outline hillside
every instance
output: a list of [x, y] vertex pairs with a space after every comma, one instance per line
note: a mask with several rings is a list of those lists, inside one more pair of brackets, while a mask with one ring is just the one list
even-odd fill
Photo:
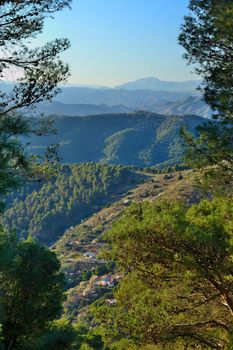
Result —
[[132, 165], [141, 167], [150, 166], [167, 161], [176, 162], [179, 160], [182, 154], [182, 143], [179, 133], [180, 128], [184, 126], [191, 131], [195, 130], [196, 126], [204, 122], [204, 119], [196, 116], [165, 116], [148, 112], [141, 111], [133, 113], [111, 114], [84, 117], [65, 117], [54, 116], [54, 125], [59, 133], [41, 137], [32, 137], [29, 151], [35, 154], [43, 154], [47, 146], [51, 144], [60, 144], [60, 154], [64, 163], [95, 162], [104, 162], [112, 164]]
[[[189, 206], [199, 201], [209, 195], [196, 187], [196, 180], [200, 174], [193, 170], [185, 170], [183, 171], [171, 171], [168, 173], [160, 174], [144, 173], [145, 177], [143, 182], [130, 189], [127, 193], [120, 196], [117, 201], [107, 206], [67, 232], [56, 243], [52, 249], [56, 251], [61, 261], [63, 270], [66, 276], [67, 284], [67, 300], [65, 304], [66, 311], [71, 320], [84, 317], [88, 312], [90, 305], [98, 299], [105, 298], [107, 304], [111, 305], [114, 301], [112, 294], [114, 287], [122, 280], [123, 275], [111, 261], [104, 260], [100, 254], [103, 251], [106, 244], [103, 238], [105, 233], [109, 231], [114, 223], [127, 211], [129, 206], [147, 201], [155, 203], [163, 198], [170, 201], [179, 200], [185, 203]], [[229, 193], [233, 192], [229, 183]]]
[[[114, 287], [122, 277], [117, 271], [112, 263], [101, 259], [99, 255], [104, 246], [103, 236], [105, 232], [109, 230], [114, 222], [122, 215], [129, 205], [146, 201], [150, 201], [154, 202], [163, 198], [169, 198], [169, 200], [180, 199], [189, 204], [196, 202], [201, 198], [202, 194], [196, 190], [194, 183], [195, 173], [189, 170], [185, 171], [169, 173], [170, 174], [145, 174], [147, 177], [144, 182], [129, 190], [127, 194], [122, 196], [114, 203], [102, 209], [86, 220], [65, 233], [57, 243], [53, 247], [61, 260], [63, 270], [65, 273], [67, 281], [67, 293], [68, 299], [65, 306], [71, 318], [75, 318], [85, 310], [85, 307], [106, 294], [108, 299]], [[103, 282], [105, 278], [110, 278], [114, 282], [110, 285]]]
[[[179, 198], [188, 203], [199, 200], [200, 195], [193, 186], [194, 174], [191, 170], [172, 172], [168, 174], [154, 174], [146, 170], [139, 170], [127, 167], [92, 163], [86, 163], [62, 166], [59, 175], [43, 183], [27, 184], [17, 192], [8, 197], [7, 204], [9, 208], [5, 215], [5, 222], [11, 227], [15, 227], [16, 231], [20, 237], [25, 237], [29, 234], [37, 238], [39, 242], [49, 245], [56, 251], [62, 264], [62, 268], [66, 276], [68, 300], [65, 305], [71, 318], [75, 318], [82, 308], [87, 306], [107, 293], [111, 293], [112, 289], [122, 277], [118, 275], [112, 262], [104, 260], [98, 256], [104, 245], [102, 236], [124, 212], [131, 203], [139, 203], [146, 200], [155, 201], [160, 198]], [[105, 285], [103, 279], [112, 277], [113, 283]]]
[[161, 113], [167, 115], [175, 114], [176, 115], [197, 115], [206, 118], [211, 118], [213, 112], [209, 106], [198, 96], [189, 96], [189, 97], [181, 99], [182, 100], [172, 101], [165, 101], [163, 100], [159, 102], [153, 103], [149, 106], [148, 105], [147, 110], [152, 111], [150, 112]]
[[25, 238], [29, 235], [37, 238], [39, 242], [50, 245], [52, 242], [56, 241], [58, 237], [71, 227], [75, 225], [113, 201], [117, 200], [118, 196], [125, 193], [130, 188], [139, 182], [143, 181], [143, 176], [128, 168], [121, 166], [110, 166], [92, 163], [86, 163], [77, 165], [63, 166], [57, 176], [49, 180], [39, 184], [38, 183], [26, 185], [16, 193], [11, 195], [7, 202], [9, 209], [6, 211], [4, 219], [6, 224], [11, 228], [15, 228], [19, 237]]

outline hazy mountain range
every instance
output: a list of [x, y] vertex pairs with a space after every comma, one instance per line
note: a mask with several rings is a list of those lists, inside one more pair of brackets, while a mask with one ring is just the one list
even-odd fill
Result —
[[52, 114], [58, 115], [81, 116], [93, 115], [100, 114], [123, 113], [131, 112], [132, 110], [133, 109], [122, 105], [110, 106], [109, 106], [105, 104], [96, 105], [92, 104], [66, 104], [56, 101], [54, 101], [50, 103], [48, 102], [40, 103], [37, 108], [38, 111], [47, 115], [54, 115]]
[[[160, 91], [187, 92], [196, 90], [199, 85], [201, 84], [201, 80], [189, 80], [180, 82], [178, 81], [166, 81], [153, 77], [147, 77], [128, 82], [113, 87], [117, 89], [132, 90], [145, 90]], [[81, 87], [85, 88], [106, 89], [111, 89], [107, 86], [88, 84], [89, 85], [83, 84], [67, 84], [66, 87]]]
[[145, 78], [139, 79], [135, 81], [125, 83], [115, 87], [119, 89], [132, 90], [142, 90], [163, 91], [184, 92], [188, 92], [196, 90], [199, 85], [201, 84], [201, 80], [190, 80], [182, 82], [174, 81], [163, 81], [153, 77], [148, 77], [150, 78]]
[[71, 104], [63, 103], [56, 101], [49, 103], [43, 103], [39, 104], [37, 108], [38, 112], [43, 113], [50, 115], [59, 115], [80, 116], [84, 116], [100, 114], [121, 113], [125, 113], [132, 112], [136, 110], [144, 110], [152, 112], [160, 113], [165, 115], [169, 115], [174, 114], [183, 116], [189, 114], [197, 115], [208, 119], [212, 115], [211, 110], [208, 105], [203, 102], [200, 97], [196, 96], [192, 96], [188, 97], [185, 97], [179, 100], [172, 101], [164, 99], [159, 100], [155, 102], [151, 101], [151, 103], [147, 102], [147, 104], [139, 103], [135, 100], [134, 109], [132, 105], [129, 107], [123, 104], [110, 106], [102, 103], [100, 104]]
[[56, 97], [56, 101], [65, 104], [59, 108], [55, 105], [40, 106], [40, 111], [47, 113], [56, 114], [78, 115], [82, 116], [86, 115], [108, 113], [119, 113], [140, 110], [144, 110], [168, 115], [173, 114], [184, 115], [189, 114], [193, 114], [208, 118], [211, 116], [211, 110], [207, 104], [202, 100], [200, 92], [195, 89], [202, 83], [198, 80], [193, 80], [181, 82], [169, 81], [162, 81], [156, 78], [145, 78], [120, 85], [114, 88], [101, 87], [69, 86], [63, 88], [61, 94]]
[[[110, 106], [119, 105], [124, 105], [131, 108], [137, 108], [140, 106], [163, 100], [174, 101], [189, 97], [191, 93], [187, 92], [159, 91], [145, 90], [132, 90], [109, 88], [100, 88], [100, 89], [84, 87], [64, 87], [59, 95], [55, 99], [56, 101], [68, 104], [93, 104], [98, 105], [103, 103]], [[193, 96], [200, 96], [197, 92], [193, 91]]]
[[[211, 109], [202, 100], [200, 92], [195, 89], [199, 86], [201, 82], [197, 80], [185, 81], [186, 82], [163, 81], [156, 78], [144, 78], [118, 86], [114, 88], [93, 86], [67, 85], [61, 88], [61, 93], [55, 97], [52, 103], [45, 102], [41, 103], [37, 106], [38, 113], [77, 116], [83, 116], [100, 114], [121, 113], [125, 113], [140, 110], [144, 110], [167, 115], [174, 114], [182, 115], [193, 114], [207, 118], [211, 116]], [[9, 91], [12, 84], [0, 83], [0, 90]]]

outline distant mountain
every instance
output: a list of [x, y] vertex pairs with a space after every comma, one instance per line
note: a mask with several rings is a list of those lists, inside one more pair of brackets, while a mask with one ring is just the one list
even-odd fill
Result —
[[185, 115], [189, 114], [196, 115], [206, 118], [210, 118], [212, 113], [210, 108], [200, 97], [196, 96], [190, 96], [174, 101], [166, 100], [162, 99], [155, 102], [150, 103], [146, 104], [139, 104], [135, 102], [135, 107], [129, 107], [122, 105], [109, 106], [105, 104], [96, 105], [90, 104], [66, 104], [59, 102], [55, 101], [50, 103], [46, 102], [40, 103], [37, 108], [38, 113], [45, 113], [46, 115], [50, 115], [57, 114], [55, 115], [83, 116], [103, 114], [122, 113], [127, 113], [132, 112], [135, 110], [140, 109], [161, 114], [168, 115], [174, 114], [179, 115]]
[[[96, 105], [105, 104], [109, 106], [114, 106], [121, 105], [125, 106], [129, 108], [138, 109], [142, 109], [144, 105], [148, 106], [154, 103], [159, 102], [162, 100], [169, 101], [175, 101], [187, 98], [190, 96], [190, 93], [186, 92], [161, 91], [139, 90], [134, 90], [130, 91], [121, 89], [99, 89], [79, 87], [64, 87], [59, 95], [54, 99], [55, 101], [67, 104], [92, 104]], [[193, 92], [194, 96], [200, 96], [200, 92]]]
[[[210, 109], [202, 100], [199, 91], [194, 91], [190, 92], [168, 91], [136, 90], [132, 90], [108, 88], [78, 87], [76, 86], [66, 86], [61, 89], [61, 94], [56, 96], [53, 102], [43, 102], [37, 105], [37, 109], [39, 113], [76, 116], [83, 116], [101, 114], [126, 113], [137, 110], [145, 110], [167, 115], [174, 114], [182, 115], [193, 114], [205, 117], [210, 117], [212, 113]], [[0, 83], [0, 91], [9, 92], [13, 85], [9, 83]], [[179, 83], [188, 86], [189, 82]], [[28, 111], [23, 110], [24, 113]], [[192, 80], [190, 83], [192, 85]]]
[[123, 113], [127, 113], [132, 111], [132, 109], [122, 105], [112, 106], [108, 106], [105, 104], [98, 105], [88, 104], [65, 104], [60, 102], [54, 101], [52, 102], [46, 102], [40, 103], [37, 107], [37, 111], [40, 113], [44, 113], [48, 115], [54, 114], [59, 115], [79, 116], [83, 116], [101, 114]]
[[144, 166], [150, 166], [167, 161], [175, 162], [179, 160], [183, 152], [182, 143], [180, 139], [179, 132], [181, 126], [186, 126], [189, 130], [194, 131], [197, 125], [203, 123], [204, 119], [196, 116], [165, 116], [153, 113], [140, 111], [142, 112], [115, 114], [109, 114], [84, 117], [55, 117], [55, 127], [59, 133], [47, 136], [32, 137], [29, 151], [35, 154], [42, 155], [47, 146], [51, 144], [60, 144], [60, 153], [64, 163], [95, 162], [100, 161], [113, 164], [132, 165], [143, 167]]
[[74, 84], [70, 83], [72, 84], [66, 84], [62, 86], [67, 87], [80, 87], [87, 88], [102, 89], [108, 89], [111, 87], [102, 85], [88, 84]]
[[145, 106], [145, 109], [150, 111], [152, 112], [161, 113], [167, 115], [175, 114], [176, 115], [188, 115], [186, 114], [197, 115], [206, 118], [211, 118], [213, 112], [211, 109], [200, 97], [196, 96], [190, 96], [190, 97], [182, 99], [183, 100], [173, 101], [164, 101], [162, 100], [159, 102], [154, 103], [149, 106]]
[[199, 80], [191, 80], [182, 82], [174, 81], [163, 81], [156, 78], [150, 77], [148, 78], [144, 78], [117, 86], [116, 87], [117, 89], [134, 90], [142, 90], [163, 91], [184, 92], [189, 92], [195, 90], [200, 85], [201, 81]]
[[[89, 85], [83, 84], [66, 84], [61, 86], [63, 91], [65, 89], [70, 89], [69, 92], [73, 92], [72, 88], [73, 89], [87, 89], [86, 92], [90, 89], [91, 90], [105, 90], [112, 91], [121, 89], [129, 91], [136, 90], [144, 90], [159, 91], [178, 92], [182, 92], [187, 93], [185, 92], [195, 91], [197, 87], [201, 84], [201, 80], [190, 80], [181, 82], [177, 81], [166, 81], [158, 79], [159, 78], [150, 77], [148, 78], [144, 78], [124, 83], [113, 88], [106, 86], [90, 84]], [[7, 91], [14, 86], [14, 82], [6, 81], [0, 81], [0, 90]], [[83, 101], [81, 102], [75, 101], [71, 103], [86, 103]]]

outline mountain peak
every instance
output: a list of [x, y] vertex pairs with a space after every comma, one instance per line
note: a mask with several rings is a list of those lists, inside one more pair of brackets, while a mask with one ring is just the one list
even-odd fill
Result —
[[195, 91], [200, 84], [202, 82], [198, 80], [190, 80], [181, 82], [177, 81], [164, 81], [159, 79], [155, 77], [146, 77], [148, 78], [143, 78], [133, 81], [128, 82], [115, 87], [116, 89], [135, 90], [144, 90], [161, 91], [182, 92], [188, 92]]

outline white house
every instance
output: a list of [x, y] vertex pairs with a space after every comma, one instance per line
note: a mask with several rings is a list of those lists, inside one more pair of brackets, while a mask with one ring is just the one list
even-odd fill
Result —
[[85, 252], [83, 255], [88, 258], [93, 259], [97, 258], [96, 257], [96, 254], [92, 252]]

